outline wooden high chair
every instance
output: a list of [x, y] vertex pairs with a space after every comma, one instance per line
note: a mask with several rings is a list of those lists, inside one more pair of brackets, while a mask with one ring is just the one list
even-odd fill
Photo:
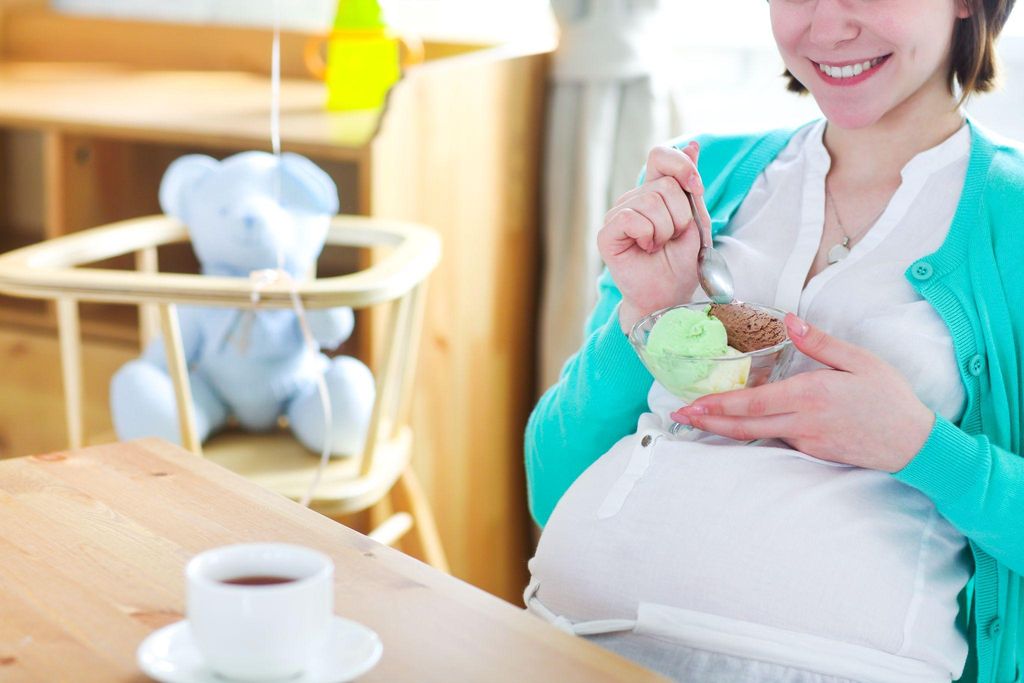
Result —
[[[189, 240], [185, 226], [169, 216], [149, 216], [76, 232], [0, 255], [0, 292], [16, 296], [54, 300], [56, 305], [70, 448], [83, 446], [81, 353], [78, 302], [100, 302], [140, 305], [141, 338], [144, 345], [158, 326], [167, 350], [168, 366], [174, 384], [181, 436], [185, 447], [296, 501], [304, 496], [320, 463], [320, 456], [305, 450], [285, 429], [263, 435], [229, 431], [200, 444], [195, 429], [187, 369], [177, 317], [177, 305], [252, 307], [253, 286], [248, 279], [157, 272], [157, 246]], [[357, 309], [374, 306], [387, 310], [381, 331], [382, 351], [371, 365], [376, 381], [376, 398], [363, 454], [347, 458], [331, 458], [312, 499], [311, 507], [332, 518], [369, 509], [374, 527], [369, 536], [390, 546], [412, 529], [420, 558], [446, 572], [447, 564], [430, 507], [410, 463], [412, 435], [407, 419], [422, 321], [425, 281], [440, 259], [440, 240], [432, 230], [414, 224], [340, 215], [332, 220], [326, 245], [375, 249], [372, 266], [349, 275], [312, 279], [295, 285], [305, 309], [347, 306]], [[258, 308], [292, 308], [292, 288], [284, 282], [260, 287]], [[134, 252], [137, 271], [88, 268], [83, 265]]]

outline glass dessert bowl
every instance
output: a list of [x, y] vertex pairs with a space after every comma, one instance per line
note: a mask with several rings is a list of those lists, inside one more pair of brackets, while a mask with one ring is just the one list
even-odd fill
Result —
[[[783, 376], [791, 363], [794, 351], [792, 344], [786, 335], [783, 320], [786, 312], [769, 306], [736, 302], [732, 304], [718, 305], [705, 301], [669, 307], [655, 312], [638, 321], [631, 329], [628, 338], [641, 360], [656, 380], [685, 405], [705, 395], [758, 386], [777, 380]], [[685, 426], [675, 422], [670, 431], [674, 434]]]

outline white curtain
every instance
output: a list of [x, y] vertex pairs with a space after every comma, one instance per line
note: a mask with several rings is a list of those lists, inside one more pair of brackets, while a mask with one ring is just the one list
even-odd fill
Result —
[[555, 382], [563, 364], [582, 342], [585, 320], [596, 299], [595, 283], [602, 267], [595, 240], [604, 215], [618, 196], [632, 187], [650, 148], [682, 130], [678, 112], [665, 70], [671, 63], [671, 35], [684, 36], [684, 27], [667, 27], [661, 0], [551, 0], [560, 28], [560, 44], [553, 57], [544, 165], [543, 220], [544, 267], [542, 277], [538, 391], [542, 391]]

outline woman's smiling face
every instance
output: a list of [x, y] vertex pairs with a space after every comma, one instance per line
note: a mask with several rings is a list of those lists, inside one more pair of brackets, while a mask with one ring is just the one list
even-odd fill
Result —
[[951, 95], [947, 87], [953, 30], [956, 21], [968, 15], [964, 0], [772, 0], [770, 7], [773, 32], [786, 67], [810, 92], [829, 121], [843, 128], [860, 128], [880, 122], [891, 112], [918, 102], [948, 102]]

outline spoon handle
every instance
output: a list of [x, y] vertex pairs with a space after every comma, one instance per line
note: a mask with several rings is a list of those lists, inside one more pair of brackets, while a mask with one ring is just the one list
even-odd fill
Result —
[[734, 300], [734, 288], [732, 276], [722, 255], [713, 248], [711, 231], [709, 223], [706, 219], [707, 212], [703, 201], [703, 197], [686, 192], [693, 216], [701, 237], [701, 246], [697, 253], [697, 267], [698, 281], [701, 287], [710, 300], [716, 303], [728, 303]]
[[706, 212], [706, 208], [701, 194], [696, 196], [685, 190], [683, 190], [689, 202], [692, 215], [699, 232], [701, 240], [701, 248], [703, 249], [712, 247], [712, 238], [710, 226], [704, 219]]

